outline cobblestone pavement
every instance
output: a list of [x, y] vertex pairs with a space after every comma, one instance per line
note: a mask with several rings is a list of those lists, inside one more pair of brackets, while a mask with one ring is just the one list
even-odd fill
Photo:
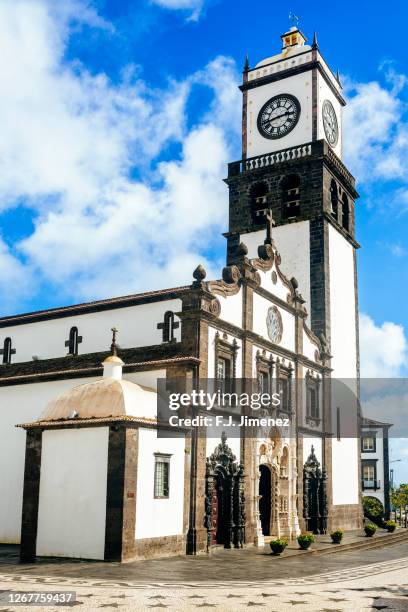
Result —
[[[265, 569], [263, 577], [259, 577], [251, 562], [252, 558], [241, 551], [248, 561], [246, 579], [234, 579], [235, 558], [221, 555], [205, 560], [209, 566], [216, 565], [219, 577], [210, 581], [204, 576], [190, 571], [195, 580], [175, 580], [174, 572], [171, 580], [167, 580], [168, 573], [164, 570], [160, 581], [140, 580], [137, 570], [148, 563], [117, 565], [113, 568], [111, 564], [96, 564], [105, 568], [105, 572], [91, 564], [83, 563], [76, 564], [76, 575], [68, 576], [61, 563], [34, 566], [0, 565], [0, 590], [4, 593], [10, 591], [64, 591], [73, 590], [77, 592], [77, 601], [72, 606], [79, 610], [116, 609], [122, 611], [166, 610], [177, 611], [208, 609], [232, 612], [247, 609], [269, 611], [303, 610], [317, 612], [340, 610], [408, 610], [408, 543], [391, 547], [366, 551], [348, 551], [337, 555], [309, 557], [277, 560], [266, 556], [262, 559]], [[41, 608], [24, 606], [14, 607], [1, 604], [0, 612], [39, 610]], [[175, 559], [165, 559], [157, 562], [170, 569]], [[61, 607], [41, 607], [46, 612], [61, 611]], [[133, 570], [133, 577], [120, 575], [131, 566]], [[42, 568], [48, 570], [39, 574], [33, 570]], [[94, 575], [96, 569], [102, 571], [98, 577]], [[72, 563], [67, 565], [72, 573]], [[116, 577], [111, 576], [114, 569]]]

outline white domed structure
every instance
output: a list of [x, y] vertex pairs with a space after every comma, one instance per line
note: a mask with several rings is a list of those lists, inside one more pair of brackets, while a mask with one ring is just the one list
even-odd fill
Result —
[[98, 380], [77, 386], [64, 392], [48, 403], [39, 420], [48, 422], [70, 419], [99, 419], [125, 417], [147, 418], [155, 419], [157, 414], [157, 395], [154, 390], [137, 384], [122, 378], [122, 371], [123, 361], [115, 355], [111, 355], [103, 362], [104, 370], [104, 377]]

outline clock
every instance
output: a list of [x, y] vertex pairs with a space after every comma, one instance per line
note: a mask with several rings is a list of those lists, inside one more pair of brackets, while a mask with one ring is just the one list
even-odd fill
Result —
[[268, 310], [266, 321], [268, 335], [271, 341], [276, 344], [279, 344], [282, 338], [283, 328], [282, 318], [280, 312], [276, 306], [271, 306]]
[[301, 109], [299, 101], [293, 96], [289, 94], [281, 94], [272, 98], [264, 104], [259, 113], [257, 122], [259, 131], [263, 137], [271, 139], [278, 139], [286, 135], [293, 130], [299, 120]]
[[329, 100], [325, 100], [323, 104], [322, 111], [322, 116], [324, 129], [327, 140], [332, 147], [336, 146], [339, 136], [338, 123], [336, 113], [334, 108], [332, 104]]

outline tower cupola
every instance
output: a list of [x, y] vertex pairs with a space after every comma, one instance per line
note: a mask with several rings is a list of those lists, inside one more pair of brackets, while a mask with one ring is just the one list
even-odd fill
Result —
[[303, 34], [296, 26], [292, 26], [287, 32], [281, 35], [282, 43], [282, 50], [287, 48], [297, 46], [295, 47], [300, 47], [305, 45], [307, 39]]

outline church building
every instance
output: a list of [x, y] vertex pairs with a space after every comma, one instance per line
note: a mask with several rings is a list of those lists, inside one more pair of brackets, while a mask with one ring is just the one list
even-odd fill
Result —
[[[225, 267], [217, 280], [208, 279], [204, 267], [197, 265], [189, 285], [0, 318], [0, 543], [20, 543], [22, 561], [32, 561], [38, 556], [65, 557], [122, 561], [168, 555], [208, 553], [215, 547], [262, 546], [269, 537], [295, 538], [303, 529], [320, 534], [335, 528], [354, 529], [362, 526], [358, 384], [359, 368], [355, 219], [356, 181], [342, 162], [342, 112], [345, 105], [340, 80], [322, 57], [315, 35], [311, 46], [297, 26], [282, 35], [282, 51], [251, 67], [247, 58], [242, 81], [242, 159], [228, 164], [229, 218]], [[237, 434], [198, 427], [178, 427], [170, 436], [158, 435], [169, 427], [158, 418], [158, 380], [181, 379], [192, 386], [201, 380], [214, 379], [225, 388], [234, 389], [235, 380], [252, 380], [260, 391], [280, 394], [280, 405], [269, 412], [272, 416], [291, 419], [288, 434], [275, 427], [262, 427], [255, 436], [243, 426]], [[343, 380], [351, 391], [347, 405], [337, 405], [332, 396], [333, 380]], [[356, 426], [356, 437], [343, 435], [341, 425], [344, 410]]]

